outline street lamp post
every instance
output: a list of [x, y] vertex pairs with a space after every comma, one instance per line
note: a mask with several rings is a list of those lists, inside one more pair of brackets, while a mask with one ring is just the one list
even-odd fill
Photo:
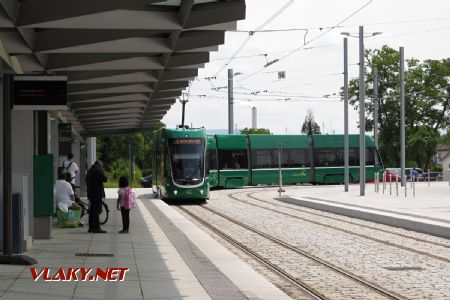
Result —
[[360, 147], [359, 151], [360, 157], [360, 196], [365, 196], [365, 81], [364, 74], [365, 76], [364, 59], [364, 33], [363, 26], [360, 26], [359, 29], [359, 116], [360, 120], [359, 124], [360, 128]]
[[234, 122], [234, 118], [233, 113], [234, 115], [233, 100], [233, 78], [234, 74], [233, 73], [233, 69], [228, 69], [228, 132], [229, 134], [233, 134]]
[[345, 192], [348, 192], [349, 180], [349, 138], [348, 133], [349, 135], [348, 124], [348, 39], [344, 37], [344, 176]]
[[401, 150], [400, 148], [401, 160], [401, 186], [405, 186], [406, 183], [405, 168], [406, 161], [405, 156], [405, 95], [404, 72], [404, 47], [400, 47], [400, 104], [400, 144]]
[[375, 146], [378, 150], [378, 72], [377, 67], [373, 67], [373, 75], [374, 79], [373, 86], [373, 92], [374, 110], [374, 138]]

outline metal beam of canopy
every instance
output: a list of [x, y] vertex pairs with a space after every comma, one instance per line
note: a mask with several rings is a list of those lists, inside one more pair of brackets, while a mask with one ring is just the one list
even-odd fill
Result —
[[[164, 116], [198, 72], [209, 60], [209, 52], [217, 50], [219, 45], [224, 43], [225, 30], [235, 30], [237, 21], [245, 18], [245, 0], [181, 0], [177, 1], [145, 0], [43, 0], [35, 1], [5, 0], [0, 2], [0, 40], [10, 57], [14, 59], [15, 70], [21, 70], [26, 74], [46, 73], [68, 76], [68, 104], [81, 135], [125, 133], [152, 129]], [[92, 124], [110, 124], [117, 119], [116, 127], [110, 126], [94, 129]]]

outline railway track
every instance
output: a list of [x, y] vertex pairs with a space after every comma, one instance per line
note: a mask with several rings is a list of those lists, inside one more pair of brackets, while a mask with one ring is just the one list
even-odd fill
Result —
[[[362, 286], [387, 299], [405, 299], [405, 298], [374, 283], [368, 281], [361, 277], [309, 253], [277, 238], [252, 227], [242, 222], [206, 206], [199, 206], [203, 209], [255, 234], [269, 241], [274, 244], [298, 255], [324, 267], [328, 270], [355, 282], [358, 286]], [[244, 244], [210, 223], [205, 219], [197, 215], [188, 209], [180, 206], [179, 208], [185, 213], [226, 240], [263, 264], [308, 294], [315, 299], [331, 299], [316, 288], [300, 280], [281, 267], [269, 261], [270, 260]]]
[[360, 226], [378, 231], [387, 233], [392, 234], [413, 240], [426, 243], [435, 245], [450, 249], [450, 244], [441, 243], [414, 236], [408, 235], [409, 234], [404, 234], [390, 230], [368, 225], [364, 225], [337, 217], [328, 216], [318, 213], [314, 213], [305, 209], [297, 208], [290, 206], [286, 205], [278, 204], [260, 199], [252, 196], [260, 192], [254, 192], [252, 193], [247, 193], [246, 196], [255, 200], [271, 204], [275, 206], [283, 207], [302, 212], [317, 216], [353, 225]]
[[[444, 257], [396, 243], [377, 238], [350, 230], [341, 228], [315, 220], [284, 212], [274, 209], [259, 205], [237, 198], [235, 195], [243, 193], [239, 192], [228, 195], [231, 198], [239, 202], [287, 216], [307, 222], [325, 227], [342, 232], [394, 247], [414, 253], [425, 256], [448, 263], [450, 263], [450, 259], [445, 257]], [[279, 204], [257, 198], [253, 196], [256, 193], [247, 193], [246, 196], [254, 200], [266, 203], [276, 207], [280, 207], [323, 218], [369, 229], [398, 236], [431, 245], [450, 249], [450, 245], [431, 241], [417, 237], [399, 233], [385, 229], [379, 228], [373, 226], [360, 224], [351, 221], [343, 220], [337, 217], [327, 216], [298, 208], [295, 208], [287, 205]]]

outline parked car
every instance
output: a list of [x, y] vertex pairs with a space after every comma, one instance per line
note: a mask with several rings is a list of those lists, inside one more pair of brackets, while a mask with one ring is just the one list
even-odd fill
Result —
[[385, 172], [385, 181], [388, 182], [395, 182], [396, 180], [396, 176], [399, 183], [401, 180], [401, 176], [397, 173], [395, 168], [387, 168]]
[[148, 188], [152, 187], [152, 175], [148, 175], [144, 177], [142, 177], [141, 182], [141, 186], [144, 188]]
[[[405, 168], [405, 172], [406, 180], [409, 181], [410, 181], [411, 174], [413, 169], [415, 169], [417, 173], [416, 181], [418, 181], [420, 176], [425, 173], [424, 172], [421, 168]], [[401, 181], [401, 168], [386, 168], [386, 171], [391, 173], [393, 174], [397, 174], [399, 177], [399, 181]], [[395, 181], [395, 177], [393, 177], [394, 182]]]
[[415, 169], [417, 173], [416, 175], [416, 179], [414, 180], [418, 181], [418, 179], [423, 173], [424, 175], [424, 171], [420, 168], [405, 168], [405, 174], [408, 182], [409, 181], [410, 181], [412, 170]]
[[[443, 181], [443, 174], [440, 172], [430, 172], [430, 181]], [[420, 174], [418, 178], [418, 181], [428, 181], [428, 173], [422, 173], [424, 174]]]

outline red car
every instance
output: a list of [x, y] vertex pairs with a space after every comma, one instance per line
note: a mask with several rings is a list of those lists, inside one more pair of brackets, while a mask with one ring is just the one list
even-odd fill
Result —
[[401, 176], [396, 174], [397, 173], [387, 170], [385, 172], [385, 181], [388, 182], [392, 182], [390, 181], [394, 182], [396, 181], [396, 177], [399, 182], [401, 182]]

